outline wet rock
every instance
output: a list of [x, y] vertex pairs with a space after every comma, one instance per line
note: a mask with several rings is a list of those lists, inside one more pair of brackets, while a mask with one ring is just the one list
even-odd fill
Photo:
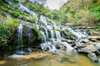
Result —
[[90, 41], [88, 39], [84, 39], [82, 42], [82, 43], [86, 43]]
[[90, 36], [87, 38], [96, 39], [100, 39], [100, 36]]
[[99, 61], [95, 53], [89, 53], [88, 56], [92, 61], [97, 62]]
[[90, 36], [88, 37], [90, 41], [95, 42], [100, 41], [100, 36]]
[[16, 53], [16, 55], [26, 55], [27, 53], [25, 51], [21, 50], [17, 50]]
[[11, 4], [11, 1], [13, 0], [4, 0], [5, 3], [10, 4]]
[[100, 43], [99, 42], [95, 42], [97, 43], [94, 43], [94, 47], [99, 50], [100, 50]]
[[96, 39], [90, 39], [92, 38], [88, 39], [92, 42], [96, 42]]
[[99, 60], [96, 60], [93, 62], [98, 63], [99, 63]]
[[100, 32], [96, 31], [91, 31], [91, 35], [94, 36], [99, 36], [100, 38]]

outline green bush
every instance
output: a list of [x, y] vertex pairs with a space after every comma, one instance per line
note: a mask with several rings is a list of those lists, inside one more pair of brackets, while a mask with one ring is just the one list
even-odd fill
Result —
[[96, 20], [100, 20], [100, 4], [93, 4], [90, 9], [92, 15], [95, 16]]
[[11, 36], [14, 32], [19, 24], [18, 20], [15, 19], [10, 17], [7, 17], [6, 21], [5, 19], [3, 23], [2, 21], [0, 24], [0, 45], [6, 45], [9, 38], [10, 36], [11, 38]]

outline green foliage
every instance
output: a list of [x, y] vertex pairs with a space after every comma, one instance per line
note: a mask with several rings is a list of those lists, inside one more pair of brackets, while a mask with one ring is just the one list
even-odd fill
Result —
[[29, 8], [35, 12], [40, 15], [44, 15], [50, 17], [52, 17], [52, 11], [48, 10], [50, 9], [45, 8], [41, 5], [36, 3], [33, 4], [29, 2], [24, 4], [26, 5], [25, 6]]
[[92, 15], [95, 16], [96, 20], [100, 20], [100, 4], [93, 4], [90, 9]]
[[[1, 5], [0, 8], [1, 11], [0, 12], [2, 14], [7, 13], [11, 15], [15, 18], [20, 19], [26, 21], [33, 22], [37, 19], [36, 18], [35, 16], [31, 16], [31, 15], [25, 12], [23, 12], [20, 10], [19, 10], [17, 2], [15, 5], [14, 3], [10, 5], [7, 4], [3, 2], [0, 4]], [[3, 11], [3, 12], [2, 13], [2, 11]]]
[[96, 26], [96, 30], [100, 31], [100, 24], [99, 24], [97, 25]]
[[[93, 16], [93, 12], [91, 15], [91, 11], [90, 8], [93, 4], [92, 1], [94, 0], [70, 0], [69, 2], [62, 7], [60, 11], [62, 12], [63, 16], [65, 22], [69, 22], [77, 25], [88, 25], [86, 26], [94, 24], [95, 20], [95, 16]], [[94, 10], [94, 9], [93, 8], [93, 10]], [[100, 13], [100, 12], [99, 11], [99, 13]]]
[[0, 24], [0, 47], [2, 45], [6, 45], [9, 38], [14, 32], [19, 24], [18, 22], [19, 21], [13, 18], [7, 17], [6, 21], [5, 19], [3, 23], [2, 21]]

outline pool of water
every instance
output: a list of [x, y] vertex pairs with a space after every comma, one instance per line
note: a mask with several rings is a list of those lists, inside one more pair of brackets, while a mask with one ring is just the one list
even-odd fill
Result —
[[69, 61], [68, 59], [63, 59], [65, 58], [61, 59], [59, 57], [55, 56], [50, 56], [40, 59], [31, 59], [33, 58], [29, 59], [25, 60], [26, 59], [21, 60], [23, 59], [12, 60], [12, 59], [1, 60], [0, 62], [0, 66], [100, 66], [99, 62], [97, 65], [97, 63], [93, 63], [90, 59], [87, 59], [89, 58], [83, 55], [79, 55], [78, 58], [79, 59], [74, 59], [73, 61], [73, 59]]

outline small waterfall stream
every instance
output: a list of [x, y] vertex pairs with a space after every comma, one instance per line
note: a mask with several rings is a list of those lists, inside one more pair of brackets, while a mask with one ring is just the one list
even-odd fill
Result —
[[18, 35], [18, 44], [17, 48], [23, 47], [23, 37], [22, 39], [23, 33], [23, 25], [21, 23], [18, 28], [18, 33], [17, 31]]
[[36, 17], [36, 14], [32, 11], [23, 5], [24, 4], [19, 3], [19, 8], [21, 11], [29, 13], [31, 15], [35, 15]]
[[23, 42], [23, 26], [20, 22], [20, 24], [17, 31], [18, 31], [17, 34], [18, 37], [17, 46], [16, 54], [21, 55], [25, 54], [23, 47], [24, 47]]

